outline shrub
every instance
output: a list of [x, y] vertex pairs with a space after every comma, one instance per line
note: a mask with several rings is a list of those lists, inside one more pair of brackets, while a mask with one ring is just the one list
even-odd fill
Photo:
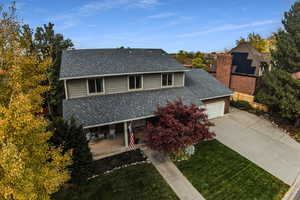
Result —
[[159, 151], [166, 152], [180, 153], [180, 151], [184, 151], [186, 147], [196, 144], [204, 140], [211, 139], [216, 135], [209, 131], [209, 127], [213, 125], [213, 124], [209, 122], [207, 115], [202, 111], [206, 110], [201, 108], [195, 105], [184, 105], [181, 99], [174, 102], [169, 102], [166, 106], [162, 107], [158, 107], [157, 113], [155, 113], [158, 118], [158, 122], [154, 124], [148, 123], [145, 130], [146, 136], [146, 145], [152, 149]]
[[74, 119], [69, 121], [65, 121], [61, 118], [57, 118], [57, 119], [53, 121], [50, 128], [52, 129], [54, 134], [50, 139], [50, 144], [56, 147], [62, 148], [63, 152], [67, 152], [72, 151], [72, 156], [73, 164], [69, 168], [71, 175], [71, 182], [76, 184], [80, 184], [85, 182], [85, 180], [93, 174], [93, 163], [92, 154], [88, 145], [85, 133], [83, 131], [82, 127], [77, 125]]
[[231, 101], [230, 104], [234, 107], [244, 110], [251, 111], [249, 110], [253, 110], [253, 108], [247, 101], [243, 101], [239, 100], [237, 101]]

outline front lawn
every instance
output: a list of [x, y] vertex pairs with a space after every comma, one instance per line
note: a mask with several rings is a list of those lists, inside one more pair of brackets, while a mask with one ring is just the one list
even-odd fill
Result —
[[61, 200], [65, 199], [72, 200], [114, 200], [112, 199], [121, 200], [155, 200], [159, 199], [170, 200], [178, 200], [176, 195], [163, 179], [153, 166], [152, 164], [145, 163], [127, 167], [114, 171], [110, 174], [102, 175], [96, 178], [90, 180], [86, 185], [82, 186], [77, 190], [71, 189], [60, 192], [54, 199]]
[[190, 160], [176, 163], [177, 166], [200, 193], [208, 200], [241, 200], [239, 199], [248, 200], [277, 200], [281, 199], [288, 189], [289, 186], [248, 160], [219, 142], [216, 140], [204, 142], [196, 146], [196, 152]]

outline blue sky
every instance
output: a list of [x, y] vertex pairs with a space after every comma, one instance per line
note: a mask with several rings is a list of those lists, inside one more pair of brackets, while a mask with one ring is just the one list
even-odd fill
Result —
[[[112, 48], [122, 46], [134, 48], [162, 48], [171, 53], [180, 50], [212, 52], [231, 48], [235, 45], [235, 40], [253, 31], [261, 34], [266, 37], [281, 27], [281, 21], [284, 11], [288, 10], [295, 0], [53, 0], [49, 1], [43, 0], [17, 0], [17, 6], [19, 10], [19, 14], [25, 23], [29, 24], [33, 27], [40, 26], [50, 21], [55, 24], [55, 30], [69, 38], [74, 42], [76, 48]], [[7, 5], [10, 0], [0, 0], [2, 2]]]

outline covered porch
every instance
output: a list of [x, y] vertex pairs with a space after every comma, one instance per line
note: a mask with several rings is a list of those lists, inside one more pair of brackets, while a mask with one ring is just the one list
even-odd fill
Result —
[[[144, 140], [144, 129], [148, 121], [149, 122], [154, 122], [156, 118], [152, 117], [147, 118], [139, 119], [117, 123], [113, 123], [108, 125], [104, 125], [90, 128], [85, 128], [85, 130], [91, 151], [95, 160], [111, 155], [112, 155], [127, 151], [140, 146]], [[134, 146], [130, 146], [130, 133], [134, 134], [133, 135]]]
[[189, 104], [194, 103], [199, 106], [203, 104], [201, 100], [190, 90], [186, 88], [167, 88], [169, 89], [156, 90], [152, 90], [106, 95], [96, 95], [83, 98], [76, 98], [63, 101], [63, 115], [65, 119], [70, 119], [73, 117], [82, 125], [86, 132], [87, 138], [90, 142], [90, 146], [95, 159], [99, 159], [99, 157], [116, 152], [124, 151], [129, 149], [130, 139], [130, 133], [129, 128], [131, 126], [136, 145], [142, 143], [142, 137], [146, 123], [154, 117], [158, 105], [162, 106], [171, 101], [181, 98], [185, 104]]

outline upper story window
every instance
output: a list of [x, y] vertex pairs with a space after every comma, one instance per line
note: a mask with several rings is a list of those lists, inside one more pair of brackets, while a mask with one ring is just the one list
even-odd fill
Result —
[[133, 90], [142, 89], [142, 76], [140, 75], [135, 75], [133, 76], [129, 76], [129, 90]]
[[103, 82], [103, 78], [96, 78], [92, 79], [88, 79], [88, 93], [91, 94], [103, 93], [104, 91]]
[[173, 86], [173, 82], [174, 74], [172, 73], [166, 73], [162, 74], [162, 87], [166, 87]]

